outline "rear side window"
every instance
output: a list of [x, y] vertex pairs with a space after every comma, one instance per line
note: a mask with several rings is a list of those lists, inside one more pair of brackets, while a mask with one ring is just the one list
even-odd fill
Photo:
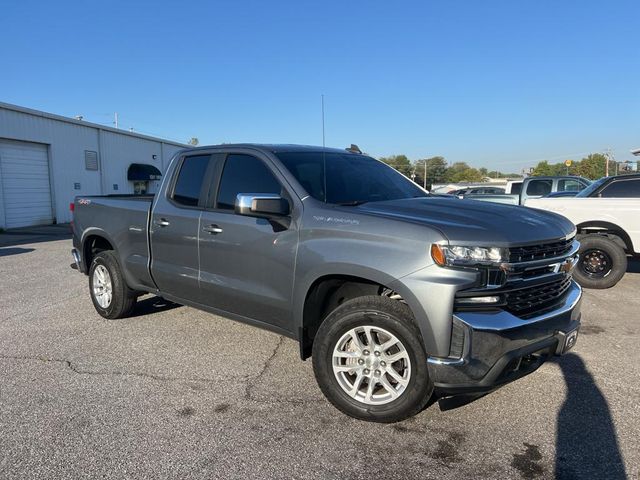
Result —
[[262, 161], [255, 157], [249, 155], [237, 154], [232, 154], [227, 157], [222, 175], [218, 192], [217, 204], [217, 208], [224, 209], [234, 209], [237, 195], [241, 193], [269, 193], [281, 195], [281, 185], [270, 170]]
[[528, 184], [526, 192], [527, 196], [543, 196], [551, 193], [552, 187], [552, 180], [533, 180]]
[[558, 181], [558, 192], [577, 192], [585, 188], [584, 184], [577, 180], [569, 179], [562, 179]]
[[629, 180], [619, 180], [610, 184], [603, 189], [600, 196], [604, 198], [640, 198], [640, 179], [631, 179]]
[[200, 155], [198, 156], [191, 156], [185, 157], [181, 165], [174, 189], [172, 199], [178, 203], [187, 206], [197, 206], [199, 201], [201, 191], [210, 156], [208, 155]]
[[520, 194], [521, 192], [523, 183], [521, 182], [516, 183], [512, 184], [511, 189], [511, 194]]

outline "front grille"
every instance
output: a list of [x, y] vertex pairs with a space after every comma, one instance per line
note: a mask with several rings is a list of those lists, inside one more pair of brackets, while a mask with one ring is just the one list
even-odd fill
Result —
[[513, 247], [509, 249], [509, 263], [515, 263], [537, 260], [562, 256], [570, 251], [572, 247], [573, 238], [545, 244], [518, 247]]
[[546, 284], [523, 288], [506, 293], [505, 298], [506, 304], [505, 309], [519, 316], [525, 316], [530, 313], [539, 311], [554, 304], [567, 290], [570, 286], [571, 282], [571, 276], [569, 275], [557, 280]]

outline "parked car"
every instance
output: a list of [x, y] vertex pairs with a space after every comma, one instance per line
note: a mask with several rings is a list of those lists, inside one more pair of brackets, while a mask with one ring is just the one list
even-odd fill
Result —
[[356, 418], [382, 422], [398, 421], [420, 412], [434, 393], [439, 397], [486, 393], [536, 370], [551, 355], [563, 353], [575, 344], [580, 318], [581, 289], [571, 278], [578, 248], [573, 224], [562, 216], [536, 210], [432, 196], [386, 164], [352, 151], [285, 145], [224, 145], [186, 149], [173, 158], [156, 197], [80, 196], [74, 202], [73, 245], [75, 267], [88, 275], [90, 296], [97, 313], [110, 320], [130, 315], [138, 297], [146, 292], [291, 337], [299, 342], [301, 359], [313, 356], [313, 367], [321, 390], [338, 409]]
[[601, 178], [580, 192], [574, 198], [547, 198], [527, 200], [526, 206], [555, 212], [563, 215], [576, 224], [580, 243], [580, 259], [574, 275], [579, 284], [587, 288], [608, 288], [614, 286], [624, 275], [627, 269], [627, 255], [640, 255], [640, 174]]
[[450, 195], [454, 195], [459, 198], [463, 198], [467, 195], [489, 195], [504, 194], [506, 189], [502, 187], [488, 186], [484, 186], [482, 187], [469, 187], [463, 188], [449, 192]]
[[[521, 186], [516, 184], [508, 185], [507, 189], [512, 192], [511, 194], [497, 195], [467, 195], [463, 198], [514, 205], [524, 205], [526, 200], [532, 198], [540, 198], [554, 192], [577, 192], [587, 187], [591, 182], [587, 179], [581, 177], [571, 176], [545, 177], [540, 176], [528, 177], [523, 180]], [[521, 190], [517, 193], [513, 192], [519, 188]]]

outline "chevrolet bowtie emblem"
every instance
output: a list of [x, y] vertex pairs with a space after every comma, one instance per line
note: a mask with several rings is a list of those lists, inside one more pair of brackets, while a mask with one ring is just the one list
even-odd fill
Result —
[[573, 263], [571, 259], [567, 260], [560, 266], [560, 271], [566, 273], [570, 273], [573, 267]]

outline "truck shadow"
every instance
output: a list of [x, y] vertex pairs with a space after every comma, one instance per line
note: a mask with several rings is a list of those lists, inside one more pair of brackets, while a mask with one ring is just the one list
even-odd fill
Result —
[[148, 315], [174, 309], [181, 306], [180, 304], [174, 303], [155, 295], [148, 298], [138, 301], [130, 318]]
[[627, 273], [640, 273], [640, 258], [630, 258], [628, 262]]
[[622, 479], [627, 478], [621, 452], [619, 448], [616, 432], [607, 401], [587, 369], [583, 361], [578, 355], [572, 353], [553, 360], [561, 368], [567, 388], [566, 398], [558, 414], [556, 438], [555, 478], [560, 479], [595, 478]]
[[13, 255], [17, 255], [23, 253], [27, 253], [35, 250], [33, 248], [11, 247], [7, 247], [5, 248], [0, 248], [0, 257], [8, 256]]

